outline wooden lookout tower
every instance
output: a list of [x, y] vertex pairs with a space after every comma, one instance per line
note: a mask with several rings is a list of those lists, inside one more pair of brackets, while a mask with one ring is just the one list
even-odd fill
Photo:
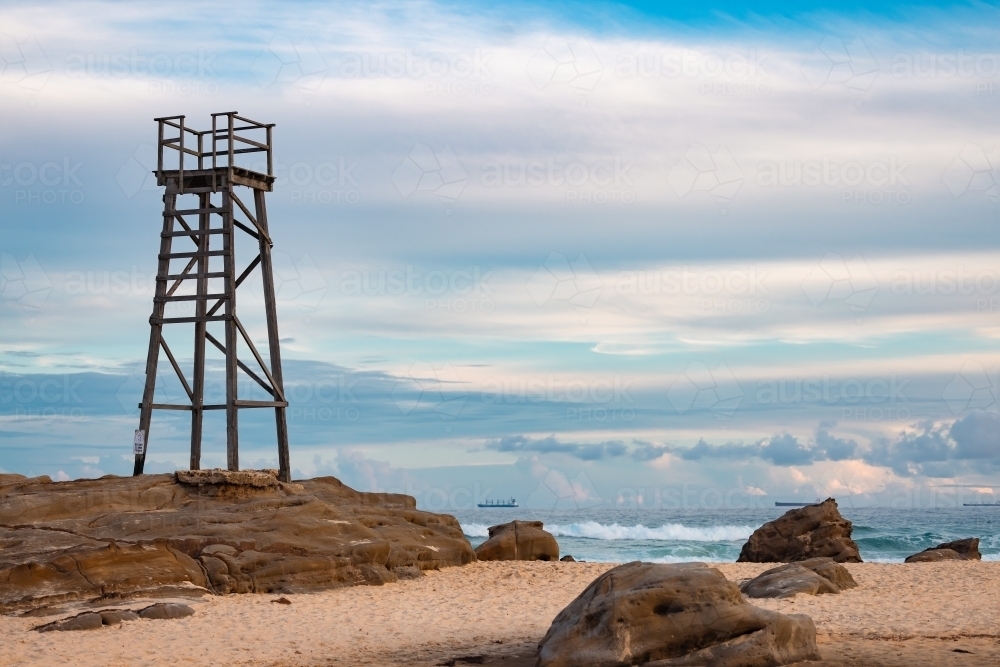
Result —
[[[238, 115], [238, 111], [212, 114], [212, 130], [197, 131], [185, 126], [185, 115], [158, 118], [158, 154], [156, 174], [158, 185], [165, 187], [162, 228], [149, 343], [139, 427], [134, 437], [135, 475], [143, 474], [153, 410], [191, 411], [191, 470], [200, 469], [203, 418], [205, 410], [226, 410], [227, 469], [239, 470], [238, 413], [241, 408], [274, 408], [281, 480], [290, 482], [290, 470], [285, 396], [283, 384], [269, 232], [264, 195], [273, 188], [272, 124], [261, 124]], [[261, 275], [269, 359], [262, 357], [237, 314], [237, 289], [259, 265]], [[190, 384], [164, 338], [164, 326], [194, 324], [193, 370]], [[225, 403], [205, 404], [206, 342], [220, 350], [225, 359]], [[154, 393], [161, 350], [176, 374], [190, 402], [154, 403]], [[241, 400], [237, 395], [239, 369], [263, 388], [271, 400]], [[236, 235], [249, 235], [256, 255], [243, 269], [236, 267]], [[246, 154], [266, 154], [266, 174], [236, 164], [251, 162]], [[258, 372], [237, 357], [240, 338], [253, 355]], [[193, 316], [189, 312], [168, 314], [168, 303], [193, 302]], [[217, 325], [225, 329], [218, 337], [209, 330]], [[184, 246], [175, 249], [175, 240]], [[239, 211], [246, 221], [236, 218]]]

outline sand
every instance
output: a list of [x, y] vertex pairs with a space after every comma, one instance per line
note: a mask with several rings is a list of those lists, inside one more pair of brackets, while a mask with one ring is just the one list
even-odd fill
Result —
[[[429, 573], [423, 578], [377, 587], [357, 587], [285, 596], [292, 604], [276, 604], [277, 595], [234, 595], [185, 601], [196, 609], [195, 616], [177, 620], [143, 620], [92, 631], [37, 633], [30, 628], [60, 616], [27, 618], [0, 616], [0, 665], [138, 666], [143, 665], [261, 665], [276, 666], [423, 665], [452, 664], [531, 665], [534, 646], [546, 631], [553, 617], [598, 575], [612, 566], [605, 563], [479, 563]], [[860, 587], [838, 595], [798, 596], [790, 600], [753, 600], [754, 604], [779, 611], [809, 614], [815, 621], [824, 658], [850, 666], [879, 666], [1000, 665], [1000, 562], [953, 562], [917, 564], [860, 564], [848, 566]], [[733, 581], [750, 578], [769, 566], [750, 564], [722, 564], [718, 567]], [[131, 601], [112, 606], [139, 608], [149, 601]]]

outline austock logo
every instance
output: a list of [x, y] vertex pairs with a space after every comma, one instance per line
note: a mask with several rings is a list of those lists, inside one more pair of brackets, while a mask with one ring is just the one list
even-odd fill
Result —
[[742, 185], [745, 176], [726, 147], [721, 145], [714, 153], [704, 145], [696, 143], [691, 145], [667, 175], [667, 181], [680, 199], [694, 192], [705, 192], [718, 204], [724, 214]]
[[158, 189], [154, 172], [157, 167], [157, 160], [156, 147], [151, 144], [144, 142], [139, 144], [117, 173], [116, 181], [127, 198], [131, 198], [141, 191], [154, 191]]
[[554, 469], [546, 469], [542, 479], [526, 501], [526, 505], [530, 507], [541, 507], [554, 510], [573, 509], [585, 509], [603, 506], [603, 500], [592, 483], [585, 471], [581, 470], [571, 480], [568, 474]]
[[32, 36], [20, 41], [9, 35], [0, 35], [0, 82], [17, 85], [24, 92], [32, 96], [37, 95], [46, 84], [51, 74], [52, 69], [48, 59], [36, 40]]
[[677, 377], [668, 390], [667, 396], [670, 403], [681, 416], [689, 412], [706, 411], [722, 419], [730, 418], [740, 406], [744, 396], [744, 392], [729, 367], [723, 361], [713, 367], [703, 362], [691, 362], [683, 373]]
[[992, 202], [997, 203], [1000, 192], [1000, 145], [989, 152], [982, 146], [968, 143], [943, 174], [943, 180], [955, 199], [968, 193], [983, 192]]
[[[323, 274], [311, 257], [307, 254], [296, 260], [286, 253], [280, 252], [272, 252], [272, 264], [276, 299], [281, 303], [290, 305], [301, 313], [310, 313], [316, 310], [328, 290], [328, 284]], [[251, 283], [251, 290], [262, 305], [264, 302], [262, 287], [257, 281]]]
[[2, 253], [0, 257], [0, 302], [16, 303], [21, 311], [29, 315], [29, 322], [33, 322], [35, 317], [52, 290], [52, 283], [32, 253], [19, 262], [12, 254]]
[[564, 85], [577, 94], [584, 95], [594, 90], [600, 80], [604, 67], [591, 45], [583, 39], [569, 39], [552, 36], [546, 40], [544, 44], [531, 58], [526, 67], [527, 75], [539, 90], [553, 86]]
[[982, 363], [971, 361], [966, 361], [960, 370], [951, 380], [942, 392], [942, 396], [949, 408], [956, 417], [970, 411], [981, 410], [997, 414], [998, 408], [998, 369], [994, 366], [988, 369]]
[[251, 65], [251, 72], [261, 89], [267, 89], [275, 85], [290, 85], [305, 93], [316, 93], [328, 74], [328, 66], [316, 45], [309, 39], [295, 41], [281, 34], [273, 38], [268, 45], [258, 56]]
[[451, 432], [452, 424], [463, 408], [468, 398], [468, 392], [456, 369], [449, 362], [439, 367], [426, 362], [415, 362], [396, 384], [391, 393], [392, 399], [402, 414], [407, 416], [415, 412], [422, 413], [429, 411], [436, 412], [445, 423], [445, 432]]
[[859, 322], [870, 305], [879, 288], [879, 283], [863, 258], [859, 254], [847, 261], [840, 255], [828, 252], [821, 261], [803, 281], [802, 288], [807, 297], [813, 305], [818, 307], [831, 302], [840, 302], [846, 304]]
[[[416, 143], [413, 148], [394, 170], [391, 179], [401, 195], [406, 199], [418, 192], [427, 192], [437, 196], [440, 201], [446, 205], [453, 205], [464, 189], [469, 179], [468, 173], [448, 144], [439, 152], [435, 152], [431, 147], [421, 143]], [[449, 214], [451, 209], [445, 209]]]
[[576, 259], [571, 261], [564, 255], [552, 252], [549, 256], [530, 278], [526, 286], [530, 296], [539, 307], [545, 305], [552, 301], [566, 301], [580, 314], [581, 320], [585, 324], [587, 314], [596, 304], [605, 286], [582, 252]]
[[839, 38], [828, 35], [805, 61], [802, 66], [802, 72], [815, 91], [826, 86], [843, 85], [856, 99], [856, 103], [860, 105], [864, 95], [872, 86], [879, 72], [878, 64], [865, 44], [859, 36], [848, 44]]

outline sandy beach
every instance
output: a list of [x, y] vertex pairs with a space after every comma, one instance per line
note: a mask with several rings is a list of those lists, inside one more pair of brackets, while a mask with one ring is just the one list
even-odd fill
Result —
[[[285, 597], [291, 604], [274, 603], [280, 596], [259, 594], [211, 596], [185, 601], [196, 609], [195, 616], [177, 620], [132, 622], [91, 631], [38, 633], [30, 629], [58, 617], [0, 617], [0, 636], [5, 637], [0, 666], [58, 665], [98, 666], [183, 665], [302, 667], [324, 665], [418, 665], [461, 664], [532, 665], [534, 645], [544, 634], [554, 616], [610, 564], [525, 562], [479, 562], [430, 572], [422, 578], [380, 586], [360, 586]], [[755, 600], [751, 603], [776, 611], [808, 614], [813, 618], [824, 658], [847, 666], [1000, 665], [1000, 562], [949, 562], [920, 564], [847, 564], [860, 587], [836, 595], [800, 596], [787, 600]], [[759, 564], [720, 564], [719, 569], [732, 581], [751, 578], [770, 566]], [[109, 606], [139, 608], [149, 601], [131, 600]]]

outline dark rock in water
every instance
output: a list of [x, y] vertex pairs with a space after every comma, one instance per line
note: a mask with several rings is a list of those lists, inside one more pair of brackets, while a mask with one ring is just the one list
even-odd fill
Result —
[[99, 613], [87, 612], [70, 618], [48, 624], [35, 628], [38, 632], [59, 631], [71, 631], [100, 629], [104, 624], [102, 617]]
[[455, 517], [418, 511], [412, 497], [399, 494], [358, 493], [331, 476], [286, 485], [268, 471], [229, 471], [213, 470], [53, 483], [50, 479], [3, 474], [0, 480], [0, 612], [30, 609], [92, 598], [269, 592], [291, 593], [345, 585], [386, 583], [420, 570], [470, 563], [476, 556]]
[[572, 555], [567, 554], [559, 559], [562, 562], [576, 562], [576, 561]]
[[138, 616], [143, 619], [158, 620], [183, 618], [194, 615], [195, 611], [190, 606], [177, 603], [158, 603], [145, 608], [138, 612]]
[[131, 610], [115, 609], [103, 610], [99, 612], [104, 625], [116, 625], [126, 621], [135, 621], [140, 618], [139, 614]]
[[791, 510], [779, 518], [765, 524], [754, 532], [742, 549], [737, 562], [790, 562], [801, 561], [816, 557], [828, 557], [839, 563], [848, 562], [862, 562], [856, 543], [851, 539], [852, 523], [841, 516], [835, 500], [831, 498], [821, 503]]
[[559, 561], [559, 550], [558, 543], [552, 535], [543, 529], [543, 523], [539, 521], [522, 521], [516, 520], [509, 523], [493, 526], [488, 529], [489, 538], [475, 550], [477, 558], [484, 561], [511, 560], [528, 560]]
[[740, 589], [743, 594], [755, 598], [788, 598], [800, 593], [814, 595], [831, 593], [836, 594], [857, 585], [849, 571], [843, 566], [828, 558], [816, 558], [784, 565], [766, 571], [755, 578], [741, 585]]
[[615, 568], [599, 576], [572, 602], [558, 614], [537, 649], [537, 667], [623, 667], [642, 664], [651, 667], [710, 665], [714, 667], [766, 667], [819, 659], [814, 622], [806, 615], [785, 615], [746, 604], [737, 587], [718, 570], [699, 563], [673, 565], [632, 562]]
[[981, 560], [982, 556], [979, 550], [979, 538], [968, 538], [940, 544], [905, 558], [906, 563], [919, 562], [935, 562], [947, 560]]

